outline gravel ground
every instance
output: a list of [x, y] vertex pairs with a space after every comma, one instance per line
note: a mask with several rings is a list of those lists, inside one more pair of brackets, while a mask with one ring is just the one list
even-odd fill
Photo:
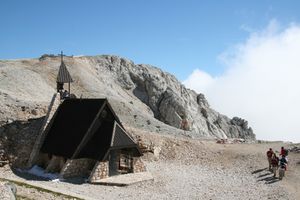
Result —
[[[271, 173], [266, 169], [267, 163], [265, 156], [265, 151], [270, 147], [277, 149], [284, 144], [280, 143], [260, 144], [216, 144], [212, 141], [203, 141], [191, 139], [179, 139], [155, 136], [151, 139], [157, 144], [158, 139], [161, 150], [159, 159], [150, 154], [143, 156], [148, 170], [153, 174], [155, 180], [124, 187], [109, 186], [85, 184], [74, 184], [65, 182], [35, 181], [30, 181], [40, 185], [59, 189], [68, 193], [68, 191], [79, 194], [91, 199], [201, 199], [262, 199], [300, 199], [299, 191], [300, 187], [299, 165], [300, 159], [300, 154], [289, 154], [291, 162], [286, 176], [282, 182], [273, 178]], [[47, 195], [30, 194], [30, 189], [19, 189], [18, 192], [22, 191], [22, 195], [32, 199], [39, 199], [42, 195], [44, 200], [51, 199], [64, 199], [63, 197]], [[11, 177], [22, 179], [8, 170], [0, 170], [0, 176], [8, 178]]]

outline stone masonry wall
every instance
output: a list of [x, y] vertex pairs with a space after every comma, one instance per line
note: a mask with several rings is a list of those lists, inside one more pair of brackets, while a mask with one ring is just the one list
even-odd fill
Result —
[[94, 182], [98, 180], [103, 179], [109, 177], [109, 162], [107, 161], [105, 162], [97, 162], [97, 163], [94, 168], [89, 178], [89, 182], [93, 183]]
[[71, 160], [72, 159], [68, 160], [67, 161], [62, 169], [60, 173], [61, 177], [65, 178], [69, 178], [79, 176], [89, 176], [92, 170], [96, 163], [96, 161], [91, 159], [75, 159]]
[[133, 173], [144, 172], [146, 171], [146, 168], [140, 157], [134, 157], [133, 160]]
[[48, 172], [52, 173], [59, 172], [60, 172], [60, 171], [64, 165], [65, 163], [65, 159], [63, 157], [59, 156], [55, 156], [53, 155], [45, 171]]

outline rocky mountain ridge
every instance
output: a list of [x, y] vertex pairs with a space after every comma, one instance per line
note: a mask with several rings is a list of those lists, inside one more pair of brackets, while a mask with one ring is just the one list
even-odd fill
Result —
[[[64, 61], [74, 81], [71, 85], [71, 90], [77, 97], [88, 98], [108, 98], [117, 114], [119, 115], [123, 124], [127, 127], [165, 134], [184, 134], [193, 137], [224, 138], [233, 138], [256, 139], [252, 129], [248, 127], [247, 121], [236, 117], [231, 119], [217, 112], [211, 108], [205, 98], [204, 94], [197, 94], [195, 91], [188, 89], [183, 85], [172, 75], [150, 65], [140, 64], [135, 64], [131, 61], [117, 56], [105, 55], [100, 56], [89, 56], [65, 57]], [[23, 119], [36, 118], [45, 115], [47, 108], [56, 87], [56, 77], [60, 63], [60, 57], [52, 55], [44, 55], [38, 59], [14, 60], [1, 60], [0, 63], [0, 121], [4, 122]], [[185, 127], [181, 126], [183, 121], [186, 121]]]

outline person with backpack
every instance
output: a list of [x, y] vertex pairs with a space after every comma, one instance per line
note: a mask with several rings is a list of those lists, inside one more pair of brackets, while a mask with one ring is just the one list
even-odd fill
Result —
[[269, 169], [271, 172], [271, 163], [272, 157], [274, 153], [271, 147], [267, 152], [266, 155], [267, 153], [267, 157], [269, 165]]
[[278, 158], [274, 152], [271, 159], [272, 172], [274, 173], [274, 177], [276, 177], [276, 173], [278, 168], [279, 160], [279, 156]]
[[288, 160], [287, 160], [285, 155], [282, 155], [281, 159], [279, 161], [279, 179], [281, 180], [282, 178], [285, 174], [285, 172], [287, 169]]

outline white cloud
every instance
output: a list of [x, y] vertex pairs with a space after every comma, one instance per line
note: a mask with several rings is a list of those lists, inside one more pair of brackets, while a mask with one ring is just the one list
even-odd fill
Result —
[[184, 85], [190, 88], [194, 88], [199, 91], [206, 92], [206, 89], [214, 82], [214, 78], [209, 74], [205, 72], [198, 69], [195, 69], [191, 75], [183, 82]]
[[237, 116], [243, 117], [249, 121], [249, 125], [254, 129], [258, 139], [280, 140], [300, 142], [300, 41], [300, 25], [292, 24], [286, 28], [281, 30], [277, 22], [273, 20], [266, 29], [259, 32], [253, 32], [243, 44], [238, 44], [234, 48], [223, 53], [221, 57], [224, 63], [227, 67], [224, 73], [218, 77], [212, 77], [208, 74], [199, 70], [195, 70], [183, 83], [188, 87], [205, 94], [213, 108], [222, 113], [229, 115], [230, 117]]

